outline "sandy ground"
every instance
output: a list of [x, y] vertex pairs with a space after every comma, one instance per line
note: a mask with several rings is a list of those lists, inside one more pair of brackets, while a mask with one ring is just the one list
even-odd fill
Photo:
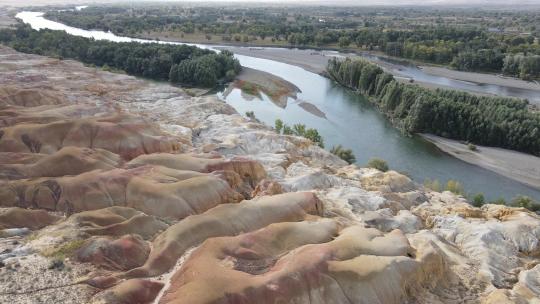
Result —
[[538, 90], [540, 95], [540, 83], [525, 81], [518, 79], [491, 74], [480, 73], [451, 70], [446, 68], [441, 67], [423, 66], [419, 66], [423, 71], [431, 75], [448, 77], [453, 79], [467, 81], [477, 83], [481, 83], [498, 85], [531, 90]]
[[295, 94], [301, 90], [298, 87], [286, 80], [273, 74], [258, 70], [245, 67], [243, 67], [241, 73], [235, 78], [238, 80], [248, 81], [259, 85], [264, 87], [270, 91], [277, 91], [284, 90], [291, 94]]
[[[242, 81], [251, 83], [257, 85], [263, 93], [269, 96], [273, 103], [282, 108], [285, 108], [289, 97], [296, 100], [298, 92], [301, 92], [299, 88], [290, 82], [272, 74], [258, 70], [244, 67], [241, 73], [236, 77], [236, 81], [231, 84], [224, 94], [226, 96], [231, 92], [233, 88], [242, 88], [238, 81]], [[301, 108], [307, 112], [322, 118], [326, 118], [326, 114], [313, 104], [302, 100], [298, 100], [294, 102]], [[261, 97], [246, 94], [242, 91], [242, 95], [246, 100], [250, 100]]]
[[[272, 74], [258, 70], [244, 67], [241, 73], [237, 76], [235, 81], [231, 84], [224, 95], [228, 95], [233, 88], [238, 88], [242, 89], [243, 83], [249, 83], [255, 86], [257, 91], [261, 91], [267, 95], [271, 99], [273, 103], [282, 108], [285, 108], [289, 97], [295, 99], [297, 98], [297, 93], [301, 91], [299, 88], [290, 82], [285, 80], [282, 78]], [[249, 95], [245, 97], [249, 99]]]
[[455, 140], [448, 139], [429, 134], [421, 134], [424, 138], [433, 143], [441, 150], [461, 160], [495, 172], [499, 174], [540, 190], [540, 158], [535, 156], [519, 152], [498, 148], [477, 146], [478, 151], [472, 151], [468, 149], [467, 145]]
[[301, 67], [311, 72], [320, 74], [325, 71], [328, 60], [333, 56], [331, 51], [319, 51], [309, 50], [274, 48], [239, 47], [228, 46], [226, 47], [220, 47], [217, 49], [227, 49], [236, 54], [272, 60], [282, 62]]
[[[322, 51], [295, 49], [272, 48], [242, 47], [226, 46], [217, 48], [222, 49], [227, 49], [237, 54], [266, 59], [273, 60], [301, 67], [311, 72], [319, 74], [323, 74], [329, 59], [336, 56], [343, 57], [359, 57], [353, 54], [338, 54], [334, 51]], [[425, 72], [433, 75], [442, 76], [458, 80], [468, 81], [478, 83], [492, 84], [523, 89], [529, 89], [536, 90], [540, 93], [540, 84], [529, 82], [514, 78], [502, 77], [496, 75], [456, 71], [445, 68], [423, 66], [422, 68]], [[386, 71], [394, 74], [399, 81], [408, 82], [408, 78], [403, 78], [392, 69], [394, 65], [384, 62], [376, 62]], [[419, 81], [413, 82], [422, 87], [430, 89], [453, 89], [452, 87]], [[469, 93], [486, 96], [490, 94], [473, 91], [468, 91]], [[539, 103], [533, 103], [538, 107]]]

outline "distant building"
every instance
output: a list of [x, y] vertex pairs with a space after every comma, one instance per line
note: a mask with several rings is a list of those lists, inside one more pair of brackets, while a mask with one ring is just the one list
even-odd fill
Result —
[[502, 29], [494, 27], [490, 27], [489, 29], [488, 27], [488, 32], [497, 33], [499, 33], [503, 32]]

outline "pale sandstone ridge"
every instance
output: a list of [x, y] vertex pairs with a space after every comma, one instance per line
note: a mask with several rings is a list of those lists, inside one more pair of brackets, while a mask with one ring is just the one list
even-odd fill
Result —
[[303, 138], [279, 135], [269, 128], [242, 118], [230, 106], [214, 97], [190, 97], [178, 88], [87, 68], [75, 62], [22, 54], [0, 47], [0, 302], [5, 303], [346, 303], [537, 303], [540, 296], [540, 216], [522, 209], [491, 205], [476, 209], [460, 197], [448, 192], [438, 193], [424, 189], [402, 174], [348, 166], [345, 162]]

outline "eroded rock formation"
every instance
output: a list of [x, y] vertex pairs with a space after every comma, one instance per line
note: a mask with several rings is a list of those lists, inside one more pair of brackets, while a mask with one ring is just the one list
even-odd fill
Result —
[[425, 189], [401, 174], [351, 166], [303, 138], [279, 135], [263, 125], [245, 120], [225, 103], [212, 96], [190, 97], [178, 88], [84, 67], [78, 63], [22, 54], [0, 47], [0, 68], [0, 86], [0, 303], [349, 303], [536, 303], [540, 295], [540, 216], [523, 209], [492, 205], [475, 208], [462, 198], [448, 192], [438, 193]]

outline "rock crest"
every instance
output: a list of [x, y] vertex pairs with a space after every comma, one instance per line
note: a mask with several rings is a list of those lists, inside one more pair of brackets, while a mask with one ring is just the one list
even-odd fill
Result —
[[452, 193], [428, 191], [401, 174], [351, 166], [303, 138], [279, 135], [263, 125], [249, 122], [216, 97], [190, 97], [178, 88], [84, 67], [75, 62], [22, 54], [0, 47], [0, 65], [8, 65], [14, 69], [0, 69], [0, 262], [0, 303], [48, 302], [77, 303], [497, 303], [536, 303], [540, 295], [540, 217], [526, 210], [493, 205], [476, 208]]

